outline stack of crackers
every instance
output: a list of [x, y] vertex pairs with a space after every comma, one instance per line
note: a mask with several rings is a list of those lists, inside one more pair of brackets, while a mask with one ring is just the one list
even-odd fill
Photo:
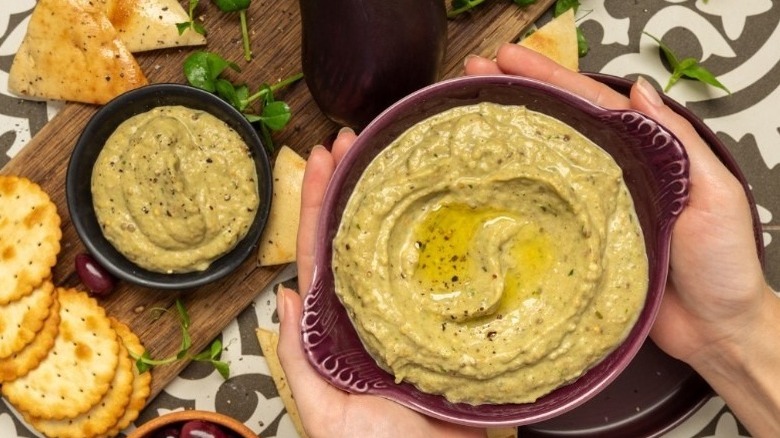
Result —
[[149, 83], [133, 53], [163, 48], [206, 44], [205, 37], [189, 29], [179, 34], [176, 24], [189, 21], [188, 15], [177, 0], [39, 0], [30, 19], [26, 34], [11, 66], [8, 83], [9, 91], [28, 98], [64, 100], [96, 104], [103, 104], [122, 93]]
[[141, 355], [144, 349], [139, 339], [128, 326], [109, 316], [96, 300], [83, 291], [55, 286], [52, 282], [52, 270], [60, 250], [61, 222], [55, 205], [40, 187], [26, 178], [0, 175], [0, 381], [2, 394], [26, 420], [29, 424], [48, 437], [85, 438], [116, 435], [136, 419], [150, 392], [151, 378], [149, 372], [139, 373], [130, 354]]

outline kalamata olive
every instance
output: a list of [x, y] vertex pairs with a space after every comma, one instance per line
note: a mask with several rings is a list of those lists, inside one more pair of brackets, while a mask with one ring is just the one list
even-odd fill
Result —
[[414, 91], [438, 80], [441, 74], [447, 39], [446, 9], [444, 0], [396, 0], [392, 1], [370, 0], [299, 0], [302, 23], [302, 67], [307, 85], [315, 101], [325, 115], [338, 123], [360, 130], [378, 114], [397, 100]]
[[184, 423], [182, 427], [180, 438], [228, 438], [228, 435], [222, 430], [220, 426], [210, 422], [201, 420], [191, 420]]
[[180, 438], [181, 432], [179, 428], [175, 426], [169, 426], [156, 432], [153, 436], [153, 438]]
[[75, 266], [76, 272], [84, 286], [86, 286], [90, 293], [96, 296], [103, 296], [108, 294], [112, 291], [116, 284], [115, 278], [107, 271], [90, 255], [86, 253], [81, 253], [76, 255], [75, 260]]

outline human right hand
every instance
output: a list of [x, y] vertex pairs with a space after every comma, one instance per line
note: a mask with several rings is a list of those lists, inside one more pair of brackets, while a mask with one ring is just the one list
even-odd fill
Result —
[[578, 73], [565, 69], [539, 54], [514, 44], [506, 44], [499, 49], [495, 61], [473, 56], [466, 61], [466, 74], [512, 74], [541, 80], [574, 92], [599, 105], [615, 109], [634, 109], [649, 116], [671, 130], [684, 145], [690, 160], [690, 200], [674, 226], [671, 243], [670, 266], [667, 288], [651, 335], [656, 344], [669, 354], [692, 365], [723, 396], [743, 422], [755, 433], [780, 433], [780, 388], [771, 379], [780, 364], [780, 351], [775, 340], [780, 333], [780, 301], [766, 284], [757, 253], [749, 205], [742, 185], [720, 161], [687, 120], [665, 105], [650, 83], [640, 78], [632, 88], [629, 96], [623, 96], [605, 85]]

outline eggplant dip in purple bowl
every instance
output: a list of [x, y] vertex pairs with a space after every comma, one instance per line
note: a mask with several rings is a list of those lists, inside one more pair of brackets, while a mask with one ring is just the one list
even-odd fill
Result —
[[609, 154], [570, 126], [550, 116], [518, 106], [486, 102], [449, 109], [413, 125], [367, 165], [346, 206], [333, 246], [334, 289], [346, 308], [365, 347], [381, 367], [394, 375], [396, 382], [408, 381], [424, 392], [443, 395], [448, 401], [473, 404], [530, 403], [575, 379], [603, 359], [626, 338], [643, 307], [648, 287], [648, 264], [642, 232], [621, 168]]

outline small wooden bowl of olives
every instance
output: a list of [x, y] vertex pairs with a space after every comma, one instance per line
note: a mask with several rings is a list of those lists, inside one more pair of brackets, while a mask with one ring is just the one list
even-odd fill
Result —
[[240, 421], [226, 415], [210, 411], [192, 410], [184, 410], [182, 411], [175, 411], [155, 418], [141, 425], [129, 434], [127, 438], [195, 438], [202, 437], [225, 438], [260, 438], [256, 433]]

